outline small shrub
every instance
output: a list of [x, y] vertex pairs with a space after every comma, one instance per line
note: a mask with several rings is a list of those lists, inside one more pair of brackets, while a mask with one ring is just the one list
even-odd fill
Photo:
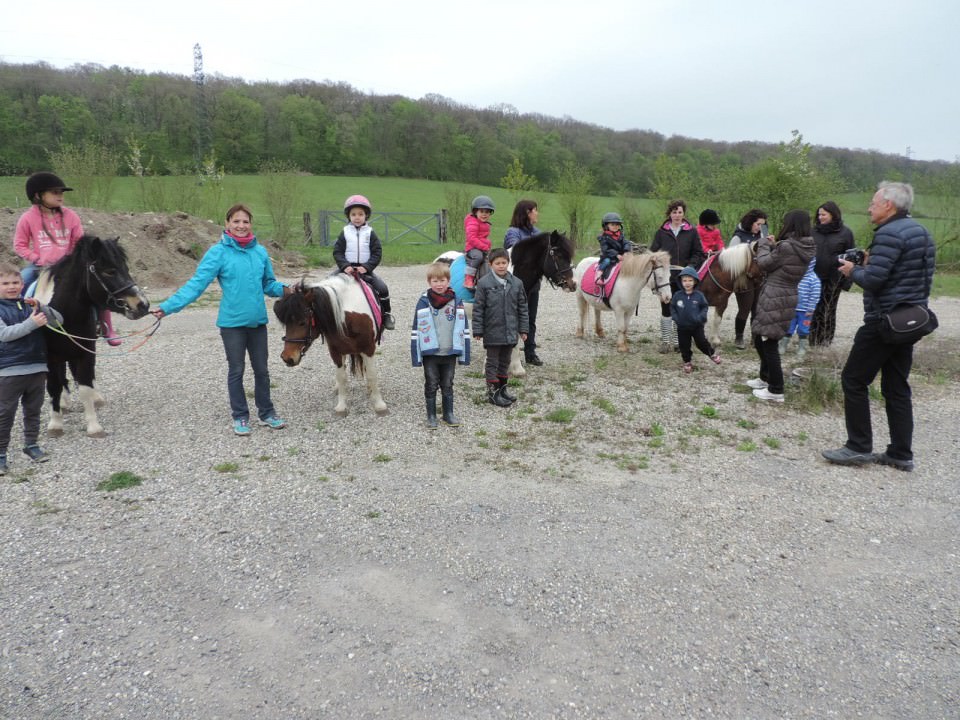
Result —
[[95, 488], [99, 491], [104, 491], [109, 492], [139, 485], [142, 483], [143, 479], [132, 472], [126, 471], [120, 471], [111, 474], [108, 479], [100, 482]]
[[756, 443], [751, 440], [747, 440], [742, 442], [737, 446], [736, 450], [743, 452], [752, 452], [756, 451], [758, 447]]
[[372, 459], [376, 462], [384, 463], [392, 461], [392, 457], [384, 453], [379, 453]]
[[224, 462], [213, 466], [213, 470], [217, 472], [224, 473], [230, 473], [238, 471], [240, 467], [238, 463], [230, 461], [231, 462]]
[[568, 423], [572, 421], [576, 414], [575, 410], [568, 408], [559, 408], [548, 413], [543, 417], [550, 422], [563, 423]]
[[700, 415], [707, 418], [716, 418], [720, 415], [718, 411], [714, 406], [707, 405], [702, 408], [699, 412]]
[[765, 437], [763, 441], [765, 445], [772, 449], [779, 449], [781, 445], [780, 441], [778, 439], [770, 437]]

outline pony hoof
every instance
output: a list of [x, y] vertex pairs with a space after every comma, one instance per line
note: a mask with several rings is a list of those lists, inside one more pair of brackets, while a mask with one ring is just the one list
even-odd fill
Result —
[[101, 439], [107, 437], [107, 433], [102, 429], [96, 431], [88, 431], [87, 434], [88, 437]]
[[377, 416], [382, 417], [386, 416], [390, 414], [390, 412], [388, 408], [385, 408], [381, 409], [375, 410]]
[[64, 430], [61, 428], [51, 428], [47, 430], [48, 437], [62, 437], [64, 434]]
[[629, 352], [628, 347], [625, 345], [622, 346], [618, 345], [617, 347], [617, 351], [621, 353], [625, 353]]
[[335, 413], [336, 417], [340, 418], [344, 418], [348, 416], [348, 410], [335, 410]]
[[583, 338], [584, 337], [584, 333], [582, 329], [578, 329], [575, 333], [575, 337], [579, 338]]

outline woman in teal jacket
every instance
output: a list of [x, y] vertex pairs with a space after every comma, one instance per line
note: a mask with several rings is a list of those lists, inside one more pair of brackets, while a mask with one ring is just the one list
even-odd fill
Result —
[[193, 276], [173, 295], [152, 312], [159, 318], [179, 311], [196, 301], [214, 279], [219, 282], [222, 292], [217, 321], [229, 365], [227, 382], [234, 432], [244, 437], [250, 434], [248, 405], [243, 385], [245, 354], [249, 355], [254, 374], [254, 396], [260, 423], [274, 429], [282, 429], [286, 424], [277, 415], [271, 399], [267, 361], [268, 355], [266, 326], [268, 318], [264, 296], [281, 297], [287, 287], [276, 279], [268, 254], [252, 232], [252, 213], [246, 205], [236, 204], [226, 213], [226, 226], [220, 242], [212, 246], [203, 256]]

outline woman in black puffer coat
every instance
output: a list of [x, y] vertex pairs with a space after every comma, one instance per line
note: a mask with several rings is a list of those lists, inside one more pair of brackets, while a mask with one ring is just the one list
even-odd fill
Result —
[[751, 329], [755, 347], [760, 358], [759, 378], [748, 382], [759, 399], [784, 402], [784, 381], [778, 346], [779, 339], [784, 337], [795, 314], [798, 300], [798, 286], [815, 254], [815, 245], [811, 235], [810, 214], [802, 210], [792, 210], [784, 216], [778, 240], [770, 237], [758, 245], [756, 262], [765, 273], [764, 281], [758, 292]]
[[816, 247], [816, 258], [815, 271], [821, 282], [821, 296], [813, 315], [809, 337], [810, 346], [829, 346], [834, 338], [836, 321], [836, 311], [841, 290], [849, 289], [850, 281], [843, 278], [838, 269], [838, 256], [855, 247], [854, 236], [851, 230], [843, 224], [840, 209], [835, 202], [827, 201], [817, 208], [817, 222], [812, 234]]

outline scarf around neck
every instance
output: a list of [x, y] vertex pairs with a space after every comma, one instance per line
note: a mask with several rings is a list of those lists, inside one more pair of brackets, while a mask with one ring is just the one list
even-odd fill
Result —
[[224, 229], [224, 236], [228, 237], [234, 240], [240, 247], [245, 248], [251, 244], [256, 238], [255, 234], [251, 234], [244, 237], [237, 237], [233, 235], [228, 231]]
[[427, 294], [429, 302], [434, 309], [440, 309], [456, 298], [455, 292], [451, 289], [449, 287], [445, 293], [437, 293], [432, 289], [428, 289]]

